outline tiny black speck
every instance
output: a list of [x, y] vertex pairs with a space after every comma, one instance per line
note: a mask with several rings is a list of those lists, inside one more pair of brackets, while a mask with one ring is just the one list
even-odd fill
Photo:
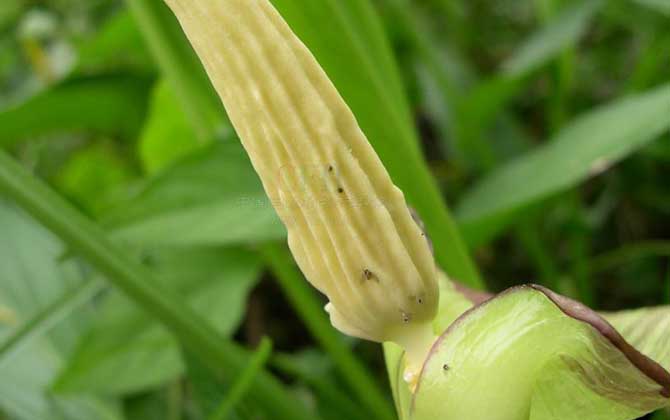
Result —
[[344, 189], [340, 187], [337, 189], [338, 193], [343, 193], [344, 191]]

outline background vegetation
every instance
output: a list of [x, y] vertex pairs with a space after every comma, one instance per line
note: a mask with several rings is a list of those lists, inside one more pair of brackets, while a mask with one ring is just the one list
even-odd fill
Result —
[[[394, 419], [380, 347], [344, 337], [331, 328], [322, 309], [323, 300], [301, 278], [283, 244], [284, 231], [266, 200], [258, 180], [198, 62], [169, 11], [157, 0], [3, 0], [0, 4], [0, 150], [0, 253], [0, 419], [343, 419]], [[424, 218], [436, 247], [436, 257], [452, 276], [472, 285], [498, 291], [517, 283], [538, 282], [604, 310], [669, 303], [670, 295], [670, 3], [664, 0], [472, 0], [323, 0], [310, 2], [272, 1], [314, 53], [347, 101], [394, 178]]]

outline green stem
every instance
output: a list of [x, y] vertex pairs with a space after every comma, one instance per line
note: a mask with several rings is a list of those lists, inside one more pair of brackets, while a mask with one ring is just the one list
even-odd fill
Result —
[[449, 121], [441, 121], [440, 126], [442, 137], [446, 139], [451, 139], [456, 153], [467, 159], [473, 161], [476, 167], [488, 170], [492, 168], [494, 163], [494, 153], [489, 143], [472, 127], [466, 127], [460, 122], [464, 121], [462, 98], [464, 87], [459, 85], [444, 67], [437, 46], [439, 42], [425, 29], [426, 25], [421, 23], [411, 3], [401, 0], [385, 0], [387, 5], [394, 19], [402, 29], [424, 63], [427, 70], [439, 88], [440, 97], [446, 108], [452, 109], [456, 115], [452, 116]]
[[261, 342], [258, 349], [251, 358], [246, 367], [233, 384], [225, 399], [221, 403], [214, 413], [209, 418], [209, 420], [224, 420], [229, 419], [234, 409], [238, 404], [249, 392], [254, 379], [261, 371], [272, 353], [272, 343], [268, 338], [264, 337]]
[[274, 244], [269, 244], [261, 247], [261, 253], [272, 270], [283, 292], [291, 303], [313, 336], [330, 355], [343, 378], [358, 397], [362, 404], [366, 406], [375, 419], [393, 419], [394, 415], [389, 401], [385, 398], [372, 378], [364, 367], [343, 342], [341, 338], [331, 325], [321, 304], [316, 297], [314, 292], [300, 273], [291, 262], [290, 253], [282, 246]]
[[[80, 213], [56, 193], [28, 172], [5, 152], [0, 150], [0, 191], [23, 207], [31, 215], [63, 240], [72, 250], [88, 260], [109, 281], [140, 307], [152, 315], [174, 334], [179, 341], [196, 355], [212, 370], [230, 375], [246, 364], [248, 357], [244, 351], [223, 337], [178, 297], [154, 286], [158, 283], [150, 272], [109, 240], [102, 229]], [[258, 404], [276, 417], [288, 420], [313, 418], [302, 405], [296, 403], [278, 381], [267, 373], [261, 373], [254, 382], [252, 390]]]
[[47, 331], [69, 315], [80, 306], [93, 298], [104, 287], [102, 282], [94, 280], [87, 280], [71, 290], [66, 292], [63, 296], [52, 303], [27, 322], [2, 343], [0, 345], [0, 366], [9, 361], [13, 355], [17, 352], [33, 338], [39, 336]]
[[281, 372], [304, 382], [316, 391], [319, 396], [319, 400], [337, 409], [337, 412], [341, 414], [341, 418], [345, 418], [348, 420], [360, 420], [370, 418], [368, 413], [361, 409], [358, 404], [353, 402], [350, 396], [336, 384], [326, 378], [317, 371], [311, 371], [301, 366], [293, 360], [292, 356], [280, 354], [274, 356], [271, 360], [272, 366]]
[[593, 273], [597, 273], [605, 271], [635, 260], [654, 257], [670, 257], [670, 241], [657, 240], [659, 241], [647, 241], [623, 246], [617, 249], [596, 256], [591, 259], [591, 269]]
[[161, 70], [182, 103], [184, 111], [192, 121], [199, 140], [204, 143], [222, 135], [227, 118], [214, 91], [209, 82], [206, 74], [174, 16], [162, 1], [152, 0], [127, 0], [128, 7], [132, 15], [136, 20], [150, 51]]
[[551, 256], [546, 248], [545, 244], [541, 239], [538, 233], [538, 225], [532, 221], [525, 221], [520, 223], [516, 231], [516, 235], [522, 246], [523, 246], [540, 277], [542, 284], [553, 290], [558, 290], [559, 270], [555, 265]]
[[667, 277], [665, 281], [664, 294], [662, 301], [665, 304], [670, 304], [670, 266], [668, 269]]
[[645, 47], [640, 56], [636, 61], [635, 69], [628, 79], [625, 89], [626, 93], [632, 93], [644, 90], [652, 84], [655, 78], [666, 64], [670, 50], [670, 34], [664, 34], [660, 35], [654, 34], [655, 35], [646, 37]]
[[573, 190], [568, 196], [572, 210], [572, 230], [569, 235], [569, 247], [571, 255], [571, 278], [574, 282], [573, 286], [576, 290], [578, 299], [587, 305], [593, 307], [596, 303], [596, 298], [594, 289], [591, 283], [592, 265], [589, 257], [591, 246], [591, 236], [588, 224], [585, 219], [584, 210], [581, 196], [577, 190]]
[[169, 384], [167, 391], [167, 420], [182, 420], [182, 413], [183, 395], [182, 384], [180, 379], [179, 379]]

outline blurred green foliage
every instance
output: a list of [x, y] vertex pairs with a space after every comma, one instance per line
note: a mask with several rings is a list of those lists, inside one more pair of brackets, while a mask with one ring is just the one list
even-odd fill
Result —
[[[150, 309], [112, 289], [86, 290], [103, 277], [97, 266], [74, 252], [67, 240], [57, 238], [5, 197], [0, 198], [0, 419], [204, 419], [234, 402], [231, 419], [280, 418], [246, 387], [269, 370], [305, 417], [328, 419], [393, 418], [379, 346], [348, 339], [331, 329], [319, 307], [324, 301], [307, 288], [281, 244], [285, 234], [199, 63], [166, 7], [157, 0], [3, 0], [0, 4], [0, 146], [105, 229], [112, 241], [154, 273], [156, 293], [173, 292], [218, 334], [254, 348], [266, 335], [275, 343], [268, 361], [262, 350], [221, 378], [145, 311]], [[517, 283], [539, 282], [605, 310], [670, 302], [670, 260], [670, 8], [665, 0], [500, 0], [324, 0], [305, 3], [277, 0], [274, 4], [314, 53], [348, 103], [394, 179], [424, 219], [436, 246], [436, 259], [453, 277], [498, 291]], [[445, 202], [456, 210], [453, 219]]]

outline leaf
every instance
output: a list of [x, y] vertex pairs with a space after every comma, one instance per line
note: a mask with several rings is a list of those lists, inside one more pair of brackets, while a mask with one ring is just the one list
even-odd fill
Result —
[[439, 191], [422, 157], [412, 115], [403, 92], [398, 70], [379, 20], [369, 0], [328, 0], [317, 2], [296, 2], [292, 0], [273, 0], [272, 2], [299, 38], [306, 44], [353, 112], [361, 128], [379, 156], [395, 183], [405, 194], [408, 202], [420, 214], [435, 245], [436, 259], [449, 273], [473, 285], [481, 284], [481, 280], [465, 248]]
[[62, 296], [39, 312], [31, 319], [26, 322], [20, 327], [13, 331], [11, 335], [0, 344], [0, 367], [9, 360], [15, 354], [34, 339], [58, 324], [66, 318], [81, 305], [87, 302], [95, 296], [102, 288], [100, 282], [96, 281], [87, 281], [67, 291]]
[[141, 134], [139, 142], [139, 154], [144, 168], [150, 175], [168, 167], [176, 161], [203, 146], [206, 142], [199, 140], [190, 123], [182, 111], [180, 104], [170, 85], [165, 80], [160, 80], [153, 89], [149, 114]]
[[508, 77], [518, 78], [528, 74], [542, 66], [554, 57], [561, 51], [574, 44], [581, 38], [586, 31], [593, 16], [598, 12], [605, 2], [601, 0], [586, 0], [575, 4], [554, 18], [544, 27], [534, 34], [509, 58], [502, 64], [502, 71]]
[[253, 243], [285, 237], [285, 230], [268, 201], [245, 153], [238, 142], [214, 143], [166, 171], [154, 177], [133, 197], [125, 202], [120, 202], [116, 210], [112, 210], [107, 220], [115, 238], [141, 245], [221, 245], [237, 243]]
[[567, 126], [548, 142], [502, 166], [476, 184], [463, 198], [456, 210], [461, 227], [471, 245], [482, 244], [512, 222], [518, 212], [552, 195], [570, 188], [591, 177], [599, 174], [614, 164], [655, 139], [670, 128], [670, 85], [664, 85], [646, 93], [622, 99], [588, 113]]
[[[184, 370], [177, 342], [166, 331], [120, 294], [116, 293], [107, 297], [101, 304], [102, 308], [90, 332], [79, 345], [75, 353], [53, 387], [58, 391], [65, 393], [91, 392], [106, 395], [127, 394], [156, 387], [178, 376]], [[244, 312], [246, 297], [258, 278], [260, 267], [258, 260], [251, 253], [237, 249], [184, 249], [162, 250], [148, 254], [161, 282], [154, 286], [173, 291], [184, 296], [191, 307], [225, 336], [229, 336], [237, 327]]]
[[670, 15], [670, 3], [666, 0], [634, 0], [638, 3], [645, 6], [655, 10], [666, 15]]
[[[170, 330], [178, 339], [182, 345], [190, 350], [205, 364], [215, 371], [225, 375], [234, 375], [248, 360], [247, 354], [238, 346], [224, 338], [176, 295], [171, 291], [150, 287], [155, 280], [152, 274], [108, 239], [102, 229], [85, 217], [0, 149], [0, 191], [20, 203], [29, 213], [62, 238], [72, 252], [82, 255], [113, 284], [136, 304]], [[273, 412], [277, 419], [305, 420], [313, 418], [305, 407], [291, 400], [286, 390], [276, 378], [264, 371], [254, 380], [252, 393], [256, 396], [257, 405], [268, 412]]]
[[570, 419], [599, 420], [632, 420], [670, 403], [670, 374], [632, 348], [601, 318], [581, 305], [536, 286], [524, 286], [511, 289], [464, 314], [440, 337], [426, 363], [413, 400], [413, 419], [451, 418], [490, 419], [491, 413], [496, 413], [496, 420], [549, 420]]
[[15, 20], [25, 6], [25, 4], [20, 0], [5, 0], [0, 5], [0, 31], [4, 30], [7, 25], [11, 22]]
[[[0, 328], [0, 340], [13, 340], [5, 343], [20, 347], [3, 355], [0, 365], [0, 408], [13, 418], [21, 420], [87, 420], [94, 419], [117, 420], [121, 418], [115, 405], [98, 399], [80, 396], [67, 398], [56, 396], [49, 391], [50, 383], [61, 368], [72, 347], [85, 327], [88, 311], [80, 310], [72, 313], [72, 309], [55, 304], [58, 300], [69, 301], [67, 294], [81, 285], [81, 271], [73, 264], [61, 264], [57, 261], [63, 250], [61, 242], [5, 201], [0, 201], [0, 276], [0, 307], [10, 308], [19, 322], [14, 329]], [[47, 311], [48, 307], [58, 306], [57, 311]]]
[[144, 41], [133, 18], [126, 10], [122, 10], [107, 20], [98, 32], [91, 38], [86, 38], [77, 47], [79, 54], [78, 61], [74, 73], [79, 75], [115, 71], [129, 70], [143, 74], [152, 74], [155, 70], [153, 60], [148, 51]]
[[362, 409], [358, 402], [353, 399], [348, 389], [342, 387], [332, 368], [332, 362], [328, 356], [312, 348], [298, 353], [275, 354], [272, 359], [272, 366], [290, 377], [294, 377], [306, 385], [314, 392], [319, 408], [319, 412], [325, 420], [335, 420], [345, 419], [353, 420], [369, 419], [369, 412]]
[[230, 417], [234, 409], [249, 392], [250, 385], [255, 377], [266, 363], [272, 353], [272, 342], [265, 337], [260, 343], [253, 357], [245, 368], [232, 384], [224, 398], [213, 413], [207, 418], [210, 420], [225, 420]]
[[200, 140], [204, 142], [223, 136], [230, 131], [228, 122], [218, 99], [203, 69], [175, 19], [163, 1], [147, 0], [128, 0], [127, 4], [130, 12], [137, 24], [153, 57], [165, 78], [180, 101], [181, 109], [192, 124], [192, 128]]
[[146, 81], [138, 77], [110, 76], [102, 76], [93, 78], [77, 79], [65, 82], [39, 94], [16, 106], [0, 112], [0, 125], [2, 129], [0, 136], [0, 147], [7, 148], [22, 140], [39, 136], [68, 132], [93, 132], [98, 134], [115, 135], [130, 138], [138, 131], [144, 116], [148, 86]]
[[99, 214], [105, 209], [112, 205], [110, 198], [114, 192], [122, 187], [134, 177], [133, 171], [128, 163], [124, 161], [113, 145], [105, 142], [99, 142], [90, 145], [70, 155], [68, 161], [59, 169], [54, 181], [58, 189], [93, 214]]

